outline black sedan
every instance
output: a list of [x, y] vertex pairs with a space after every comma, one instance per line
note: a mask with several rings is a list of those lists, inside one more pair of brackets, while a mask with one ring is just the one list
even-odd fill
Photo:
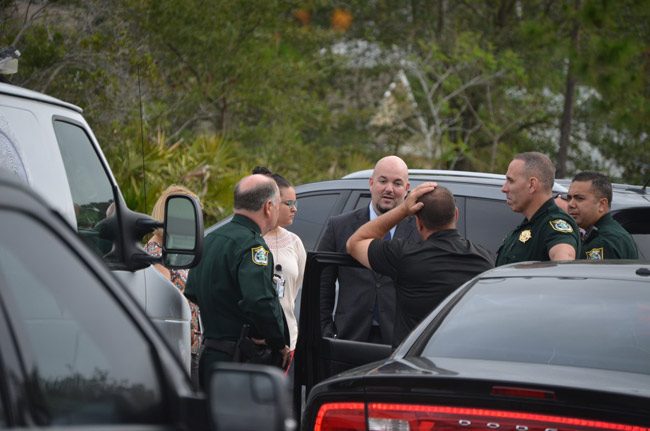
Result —
[[[491, 270], [470, 281], [451, 295], [418, 326], [388, 358], [330, 377], [334, 372], [389, 353], [383, 346], [320, 337], [316, 328], [305, 325], [297, 351], [305, 366], [297, 370], [296, 379], [309, 393], [302, 423], [303, 429], [326, 430], [495, 430], [521, 431], [598, 430], [650, 431], [650, 264], [631, 263], [583, 263], [522, 263]], [[332, 264], [352, 263], [344, 258], [311, 255], [310, 266], [315, 269]], [[303, 307], [318, 302], [315, 296], [303, 293]]]

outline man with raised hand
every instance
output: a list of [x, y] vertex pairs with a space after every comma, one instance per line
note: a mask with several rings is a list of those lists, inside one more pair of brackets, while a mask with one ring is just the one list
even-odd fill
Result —
[[[360, 227], [347, 241], [347, 251], [364, 266], [392, 278], [397, 295], [395, 328], [392, 346], [396, 347], [416, 325], [451, 293], [468, 280], [494, 266], [492, 257], [488, 250], [474, 244], [462, 237], [456, 228], [459, 212], [452, 193], [444, 187], [437, 187], [435, 183], [424, 183], [415, 188], [408, 196], [403, 203]], [[398, 239], [383, 241], [384, 234], [402, 220], [414, 214], [420, 240], [408, 242]]]

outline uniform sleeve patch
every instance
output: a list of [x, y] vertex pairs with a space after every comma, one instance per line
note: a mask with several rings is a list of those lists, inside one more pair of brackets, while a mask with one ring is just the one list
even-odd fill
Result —
[[549, 222], [552, 228], [556, 231], [563, 233], [573, 233], [574, 231], [571, 225], [566, 221], [562, 219], [556, 219]]
[[590, 250], [586, 251], [586, 255], [587, 259], [592, 260], [603, 260], [604, 258], [604, 248], [602, 247], [600, 248], [594, 248]]
[[264, 266], [268, 266], [268, 259], [269, 251], [262, 246], [258, 246], [251, 249], [252, 258], [252, 262], [257, 265]]

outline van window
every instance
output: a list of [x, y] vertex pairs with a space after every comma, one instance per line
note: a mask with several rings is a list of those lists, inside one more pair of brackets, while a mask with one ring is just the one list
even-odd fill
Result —
[[95, 151], [91, 140], [82, 127], [75, 124], [60, 120], [54, 120], [54, 128], [64, 165], [74, 205], [78, 232], [81, 237], [98, 255], [103, 256], [111, 250], [112, 242], [105, 238], [100, 237], [98, 224], [112, 213], [114, 198], [111, 184], [98, 155]]
[[0, 209], [0, 294], [7, 307], [10, 322], [21, 350], [27, 373], [38, 387], [37, 397], [34, 405], [38, 406], [37, 416], [39, 424], [55, 425], [72, 424], [156, 423], [164, 420], [163, 398], [151, 346], [140, 330], [87, 265], [55, 234], [37, 221], [20, 213]]

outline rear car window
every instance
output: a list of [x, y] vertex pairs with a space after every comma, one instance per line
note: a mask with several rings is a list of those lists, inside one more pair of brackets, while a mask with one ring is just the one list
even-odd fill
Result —
[[650, 234], [631, 234], [637, 246], [639, 258], [641, 260], [650, 260]]
[[508, 278], [480, 280], [466, 293], [445, 318], [429, 340], [422, 354], [426, 357], [445, 357], [533, 363], [591, 368], [650, 374], [650, 284], [636, 281], [602, 280], [583, 278], [540, 278]]
[[481, 245], [496, 253], [507, 234], [522, 222], [524, 217], [520, 214], [512, 211], [508, 205], [502, 200], [475, 198], [467, 198], [465, 211], [464, 216], [466, 220], [466, 238]]
[[298, 235], [301, 239], [306, 250], [315, 250], [322, 231], [325, 227], [326, 223], [332, 212], [335, 205], [339, 198], [340, 193], [323, 193], [310, 195], [298, 196], [298, 209], [293, 224], [287, 228]]

